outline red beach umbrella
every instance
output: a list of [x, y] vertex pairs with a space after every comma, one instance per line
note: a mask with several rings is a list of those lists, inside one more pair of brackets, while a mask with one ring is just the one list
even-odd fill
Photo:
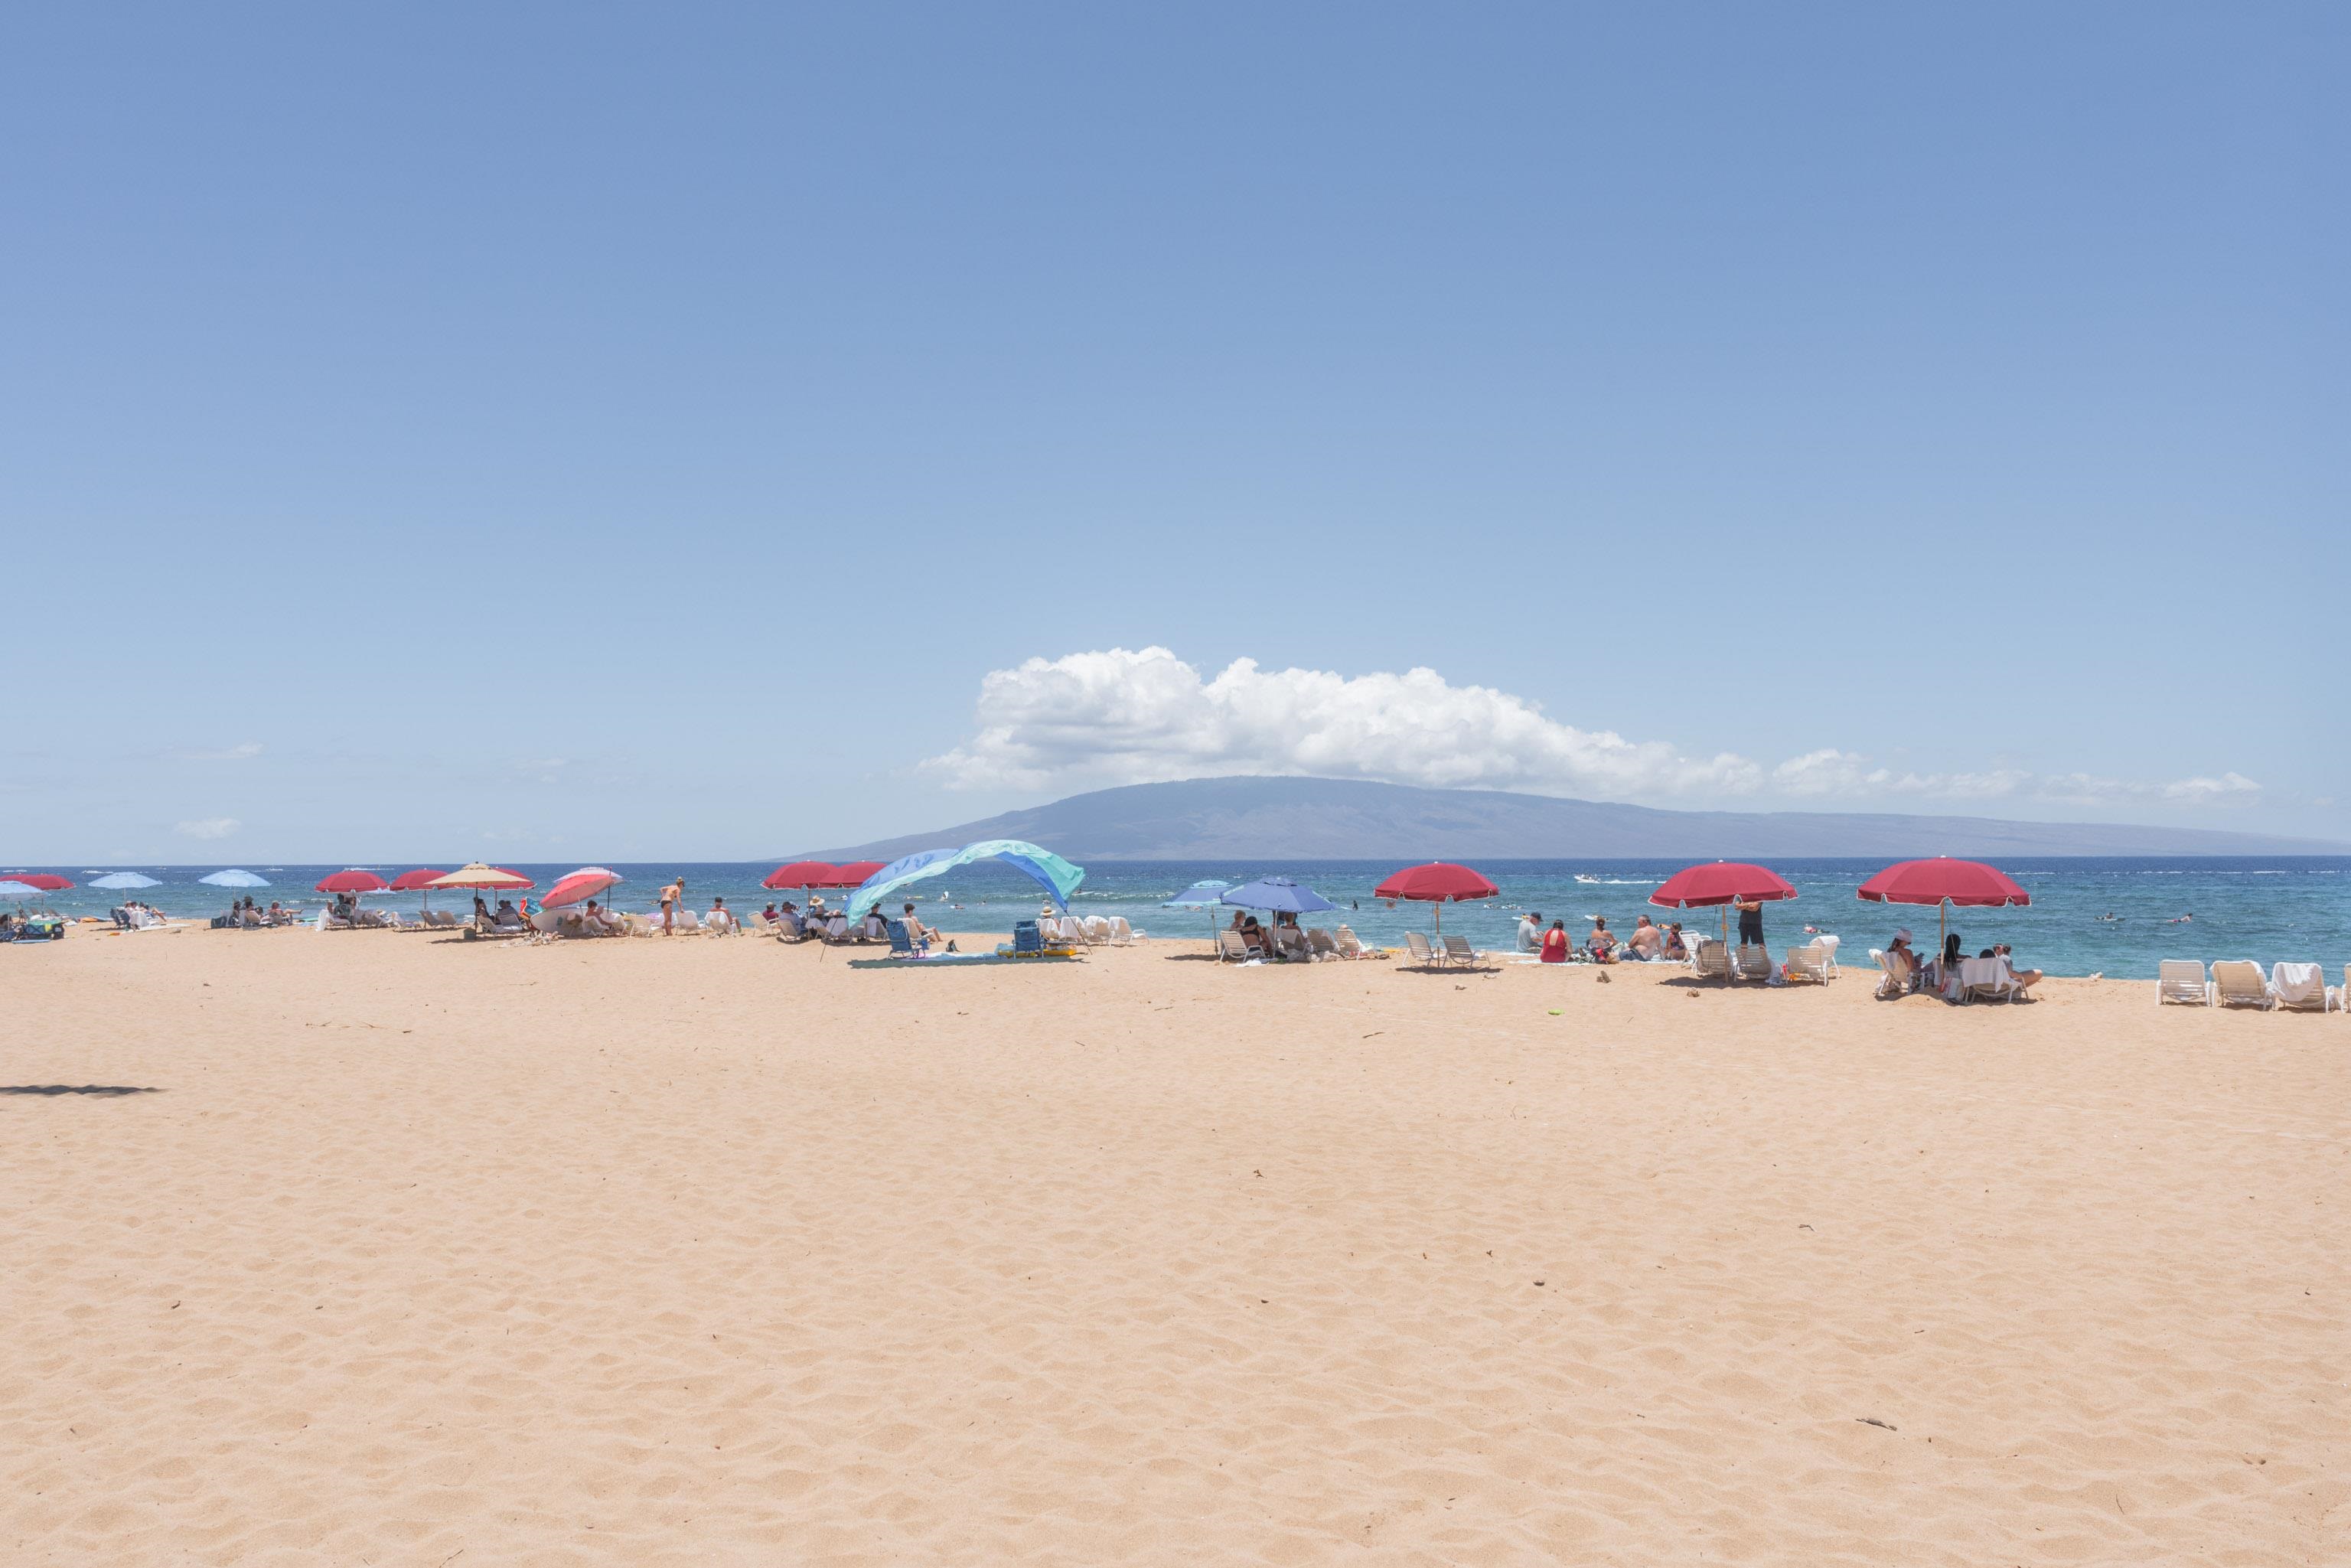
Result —
[[5, 873], [5, 880], [15, 882], [46, 893], [53, 893], [70, 889], [76, 885], [71, 880], [54, 873]]
[[763, 887], [772, 890], [838, 886], [839, 868], [829, 862], [803, 860], [780, 866], [763, 880]]
[[418, 868], [402, 873], [389, 883], [389, 890], [398, 892], [427, 890], [444, 873], [434, 868]]
[[585, 867], [560, 879], [550, 888], [542, 902], [542, 908], [555, 908], [579, 903], [596, 896], [622, 880], [618, 874], [604, 867]]
[[836, 869], [841, 880], [837, 885], [847, 888], [853, 888], [861, 885], [876, 873], [883, 868], [886, 862], [875, 861], [861, 861], [843, 863]]
[[350, 869], [330, 874], [315, 884], [315, 891], [329, 894], [357, 894], [387, 891], [392, 885], [371, 871]]
[[1750, 863], [1720, 862], [1687, 867], [1651, 893], [1648, 902], [1668, 909], [1725, 905], [1720, 923], [1723, 942], [1728, 946], [1728, 905], [1738, 901], [1772, 901], [1797, 898], [1797, 889], [1768, 868]]
[[2022, 906], [2031, 904], [2030, 894], [2010, 877], [1989, 864], [1945, 857], [1903, 862], [1881, 871], [1859, 887], [1856, 896], [1866, 902], [1938, 905], [1938, 951], [1948, 932], [1948, 912], [1952, 905], [1973, 907]]
[[1399, 870], [1374, 889], [1374, 897], [1392, 901], [1399, 899], [1429, 902], [1435, 906], [1436, 927], [1441, 936], [1441, 908], [1443, 902], [1490, 898], [1499, 891], [1491, 881], [1471, 868], [1450, 862], [1430, 862]]

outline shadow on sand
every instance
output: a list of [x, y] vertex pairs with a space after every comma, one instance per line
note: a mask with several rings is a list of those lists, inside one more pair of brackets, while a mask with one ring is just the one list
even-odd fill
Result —
[[117, 1097], [163, 1092], [153, 1086], [34, 1084], [0, 1086], [0, 1096], [55, 1096], [69, 1094], [99, 1097]]

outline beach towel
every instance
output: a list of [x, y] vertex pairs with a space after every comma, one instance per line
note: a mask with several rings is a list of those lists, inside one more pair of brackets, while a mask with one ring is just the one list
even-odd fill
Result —
[[2278, 962], [2273, 967], [2269, 988], [2280, 1005], [2287, 1007], [2323, 1008], [2325, 994], [2323, 971], [2317, 964]]

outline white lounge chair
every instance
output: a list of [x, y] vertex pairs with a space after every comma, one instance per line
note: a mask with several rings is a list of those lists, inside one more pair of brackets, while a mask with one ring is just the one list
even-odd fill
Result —
[[1832, 980], [1839, 974], [1836, 956], [1841, 942], [1841, 936], [1832, 934], [1823, 934], [1816, 936], [1813, 945], [1823, 949], [1825, 976]]
[[1479, 962], [1479, 956], [1471, 946], [1466, 938], [1458, 936], [1447, 936], [1443, 938], [1445, 953], [1447, 959], [1455, 965], [1474, 965]]
[[1745, 945], [1738, 949], [1735, 959], [1736, 973], [1740, 979], [1767, 981], [1771, 977], [1773, 971], [1767, 948], [1758, 945]]
[[1084, 922], [1086, 936], [1089, 942], [1094, 945], [1110, 945], [1113, 935], [1110, 924], [1106, 917], [1097, 915], [1089, 917]]
[[2195, 960], [2164, 960], [2159, 963], [2158, 1004], [2210, 1005], [2211, 991], [2202, 961]]
[[2273, 1004], [2267, 979], [2257, 962], [2241, 961], [2215, 961], [2211, 966], [2214, 1004], [2222, 1007], [2251, 1007], [2266, 1010]]
[[1306, 933], [1308, 943], [1313, 956], [1318, 959], [1329, 958], [1335, 959], [1343, 956], [1330, 932], [1324, 928], [1311, 928]]
[[1134, 935], [1127, 920], [1123, 916], [1112, 916], [1109, 922], [1111, 940], [1113, 945], [1123, 946], [1127, 945], [1134, 939]]
[[1349, 959], [1383, 958], [1388, 956], [1386, 949], [1364, 946], [1349, 925], [1343, 925], [1338, 927], [1334, 936], [1334, 944], [1341, 956]]
[[703, 928], [698, 916], [691, 908], [678, 908], [673, 915], [673, 932], [700, 934]]
[[1247, 963], [1253, 956], [1246, 941], [1238, 931], [1228, 928], [1218, 931], [1218, 955], [1220, 962]]
[[2024, 988], [2019, 984], [2005, 959], [1996, 956], [1990, 958], [1962, 958], [1952, 999], [1964, 1003], [1978, 1000], [1997, 1000], [2011, 1001], [2024, 994]]
[[2281, 961], [2273, 966], [2269, 988], [2275, 1008], [2281, 1010], [2324, 1012], [2327, 1009], [2328, 998], [2322, 968], [2315, 963], [2293, 963]]
[[1405, 940], [1410, 960], [1416, 965], [1426, 967], [1440, 967], [1445, 961], [1444, 955], [1432, 948], [1427, 937], [1416, 931], [1406, 932]]
[[1831, 973], [1831, 961], [1827, 952], [1817, 942], [1802, 946], [1792, 946], [1788, 949], [1785, 966], [1785, 977], [1791, 981], [1802, 981], [1824, 984], [1828, 982]]
[[1701, 978], [1728, 978], [1731, 972], [1728, 949], [1719, 939], [1700, 939], [1691, 950], [1690, 965], [1694, 975]]

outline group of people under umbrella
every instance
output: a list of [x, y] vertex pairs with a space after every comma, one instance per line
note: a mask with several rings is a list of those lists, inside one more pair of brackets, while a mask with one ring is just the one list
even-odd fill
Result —
[[[1938, 907], [1939, 928], [1935, 957], [1923, 962], [1912, 953], [1908, 930], [1900, 931], [1879, 958], [1886, 974], [1880, 991], [1888, 995], [1928, 986], [1947, 991], [1958, 982], [1964, 959], [1948, 925], [1952, 907], [2029, 906], [2031, 895], [2011, 877], [1988, 864], [1947, 856], [1898, 862], [1875, 874], [1856, 890], [1860, 901]], [[1797, 897], [1796, 887], [1769, 868], [1747, 862], [1716, 862], [1686, 867], [1650, 893], [1648, 903], [1670, 909], [1719, 908], [1722, 943], [1729, 949], [1730, 915], [1738, 912], [1741, 948], [1763, 948], [1762, 905]], [[1384, 881], [1373, 892], [1378, 900], [1427, 902], [1433, 906], [1433, 925], [1441, 941], [1443, 904], [1492, 899], [1500, 890], [1489, 877], [1463, 864], [1437, 862], [1405, 868]], [[1277, 926], [1306, 913], [1336, 909], [1336, 905], [1290, 879], [1272, 876], [1238, 888], [1214, 880], [1197, 883], [1166, 902], [1168, 907], [1210, 908], [1224, 905], [1272, 912]], [[2042, 977], [2037, 970], [2013, 971], [2002, 947], [1972, 960], [1998, 966], [2000, 984], [2015, 995]], [[1573, 949], [1560, 921], [1540, 937], [1540, 956], [1546, 961], [1565, 962]], [[1267, 943], [1267, 956], [1279, 951], [1279, 943]]]

